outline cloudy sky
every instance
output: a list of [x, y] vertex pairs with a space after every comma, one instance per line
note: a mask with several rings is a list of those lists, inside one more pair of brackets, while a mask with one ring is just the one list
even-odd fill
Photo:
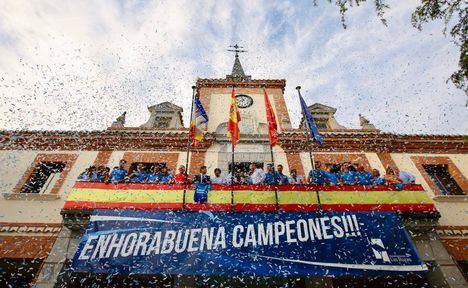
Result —
[[442, 32], [443, 24], [439, 22], [427, 24], [421, 33], [410, 25], [410, 16], [419, 1], [389, 0], [391, 9], [387, 11], [388, 28], [382, 25], [374, 12], [372, 3], [351, 9], [347, 15], [348, 30], [342, 28], [337, 7], [323, 0], [315, 7], [308, 1], [124, 1], [12, 1], [2, 1], [0, 12], [0, 129], [93, 130], [107, 128], [123, 111], [127, 111], [127, 126], [136, 126], [146, 122], [149, 115], [147, 106], [166, 101], [173, 101], [188, 111], [190, 106], [191, 88], [197, 78], [222, 78], [231, 71], [234, 56], [225, 50], [228, 45], [238, 43], [250, 51], [240, 56], [245, 71], [254, 78], [287, 79], [285, 95], [294, 126], [298, 123], [299, 105], [294, 87], [301, 84], [307, 104], [318, 102], [338, 108], [336, 117], [341, 124], [351, 128], [359, 126], [358, 113], [362, 113], [379, 128], [385, 131], [403, 133], [468, 134], [468, 112], [466, 95], [446, 81], [457, 66], [458, 50]]

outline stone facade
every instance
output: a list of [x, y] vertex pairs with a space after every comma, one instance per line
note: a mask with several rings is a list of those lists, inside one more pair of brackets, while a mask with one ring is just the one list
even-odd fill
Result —
[[[285, 80], [253, 80], [237, 67], [231, 76], [224, 79], [198, 79], [196, 85], [196, 92], [210, 119], [206, 131], [206, 139], [189, 154], [189, 173], [196, 173], [201, 165], [206, 165], [210, 173], [219, 166], [225, 174], [231, 161], [231, 146], [225, 134], [231, 91], [234, 84], [236, 94], [249, 95], [255, 103], [250, 107], [241, 109], [241, 140], [236, 149], [235, 162], [272, 162], [266, 126], [265, 105], [263, 99], [263, 88], [267, 91], [277, 118], [279, 130], [279, 144], [273, 148], [275, 164], [283, 163], [285, 174], [294, 168], [301, 175], [305, 175], [311, 168], [310, 150], [316, 161], [327, 163], [340, 163], [346, 161], [363, 164], [367, 169], [379, 169], [383, 175], [386, 166], [391, 165], [416, 175], [416, 182], [422, 184], [440, 212], [442, 218], [429, 224], [412, 219], [405, 220], [422, 259], [433, 264], [429, 279], [434, 287], [466, 287], [466, 281], [458, 264], [468, 260], [466, 251], [468, 214], [468, 148], [466, 136], [450, 135], [400, 135], [381, 132], [366, 122], [362, 129], [347, 129], [334, 119], [335, 108], [320, 104], [309, 106], [315, 120], [325, 123], [322, 132], [325, 145], [311, 144], [304, 129], [292, 127], [284, 97]], [[0, 173], [0, 184], [3, 196], [0, 200], [0, 243], [2, 259], [10, 258], [41, 259], [42, 265], [34, 280], [38, 287], [51, 287], [61, 285], [63, 269], [69, 263], [81, 235], [86, 219], [62, 219], [60, 212], [68, 193], [79, 174], [87, 167], [94, 165], [116, 166], [121, 158], [130, 162], [163, 162], [175, 171], [179, 165], [185, 165], [187, 158], [186, 146], [189, 132], [182, 122], [182, 108], [170, 103], [162, 103], [148, 108], [151, 114], [148, 121], [139, 127], [125, 127], [123, 119], [105, 131], [81, 132], [37, 131], [0, 131], [0, 160], [4, 166]], [[33, 194], [21, 193], [21, 189], [40, 161], [65, 161], [66, 166], [59, 179], [46, 194]], [[463, 195], [442, 195], [438, 187], [424, 169], [424, 165], [447, 165], [449, 171], [463, 191]], [[322, 286], [333, 287], [329, 279], [316, 279]], [[178, 283], [192, 283], [185, 279], [177, 279]]]

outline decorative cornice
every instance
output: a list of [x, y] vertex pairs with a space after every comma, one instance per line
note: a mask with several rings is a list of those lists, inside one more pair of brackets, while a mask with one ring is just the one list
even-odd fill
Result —
[[239, 81], [235, 81], [228, 79], [197, 79], [196, 86], [198, 91], [201, 87], [220, 88], [224, 88], [229, 87], [233, 85], [240, 88], [263, 88], [264, 86], [267, 88], [277, 88], [282, 89], [283, 93], [286, 85], [286, 79], [255, 79], [246, 81], [244, 80]]
[[[133, 150], [140, 151], [180, 151], [186, 149], [189, 130], [129, 130], [84, 131], [0, 131], [0, 150], [34, 150], [49, 151], [53, 150], [80, 151], [120, 150], [125, 151]], [[296, 152], [307, 151], [311, 148], [315, 152], [342, 152], [349, 151], [364, 152], [417, 153], [468, 153], [467, 137], [462, 135], [401, 135], [388, 133], [349, 131], [323, 132], [322, 136], [324, 140], [324, 146], [319, 146], [315, 143], [311, 145], [307, 134], [304, 130], [294, 129], [283, 132], [279, 135], [278, 144], [287, 152]], [[213, 133], [207, 133], [205, 140], [197, 147], [197, 151], [205, 151], [216, 141], [224, 141], [222, 137], [218, 139]], [[265, 135], [260, 135], [251, 139], [262, 142], [266, 139]]]
[[45, 224], [29, 223], [0, 223], [0, 233], [5, 234], [49, 234], [54, 235], [58, 234], [61, 230], [62, 224], [56, 224], [48, 223], [50, 224], [43, 223]]
[[[174, 151], [185, 150], [187, 143], [189, 129], [182, 131], [166, 131], [124, 130], [86, 131], [0, 131], [0, 150], [31, 150], [52, 151], [50, 150], [85, 151], [118, 150], [150, 150]], [[196, 148], [201, 151], [208, 149], [214, 141], [214, 137], [210, 134], [207, 134], [205, 140]]]
[[460, 238], [464, 238], [468, 237], [468, 226], [440, 226], [436, 228], [436, 230], [437, 234], [441, 237], [448, 238], [446, 237]]
[[310, 149], [315, 152], [331, 152], [354, 151], [379, 152], [385, 152], [432, 153], [467, 153], [468, 151], [466, 136], [458, 135], [402, 135], [386, 133], [372, 133], [344, 132], [328, 132], [321, 134], [325, 144], [321, 147], [316, 143], [311, 143], [309, 136], [306, 132], [297, 132], [283, 133], [279, 135], [279, 143], [285, 151], [290, 152], [308, 151]]

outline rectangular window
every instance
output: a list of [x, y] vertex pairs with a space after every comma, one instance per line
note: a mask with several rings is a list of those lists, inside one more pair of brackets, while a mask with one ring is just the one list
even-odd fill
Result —
[[39, 162], [36, 166], [34, 171], [21, 189], [21, 193], [33, 193], [46, 194], [50, 192], [50, 191], [58, 180], [65, 167], [65, 163], [61, 162]]
[[461, 188], [449, 173], [447, 165], [423, 165], [423, 167], [426, 172], [430, 177], [443, 195], [464, 195], [463, 191]]

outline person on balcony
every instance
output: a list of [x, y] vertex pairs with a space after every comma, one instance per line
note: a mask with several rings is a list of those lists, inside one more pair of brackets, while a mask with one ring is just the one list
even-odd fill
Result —
[[160, 174], [161, 174], [159, 165], [155, 165], [153, 168], [153, 170], [150, 174], [149, 172], [146, 182], [147, 183], [158, 183], [159, 181]]
[[208, 175], [207, 174], [207, 167], [205, 166], [201, 166], [200, 169], [200, 173], [195, 175], [194, 177], [194, 181], [192, 181], [196, 184], [210, 184], [211, 182], [210, 176]]
[[223, 177], [221, 174], [221, 170], [220, 168], [216, 168], [215, 167], [214, 172], [215, 177], [211, 178], [211, 183], [214, 184], [226, 184], [229, 182], [226, 179], [226, 177]]
[[328, 185], [335, 186], [339, 184], [339, 180], [338, 176], [335, 172], [335, 168], [333, 164], [328, 164], [326, 165], [325, 174], [325, 183]]
[[274, 185], [278, 183], [278, 177], [277, 172], [274, 172], [273, 165], [271, 164], [267, 164], [267, 171], [264, 176], [264, 183], [267, 185]]
[[125, 168], [127, 162], [125, 162], [127, 161], [123, 159], [119, 161], [119, 166], [114, 167], [114, 168], [110, 175], [110, 182], [115, 183], [113, 184], [124, 182], [125, 178], [127, 175], [127, 171]]
[[91, 166], [87, 168], [86, 168], [84, 172], [81, 173], [78, 177], [78, 181], [86, 182], [91, 181], [92, 170], [94, 167], [95, 166]]
[[341, 183], [347, 185], [355, 185], [357, 182], [357, 180], [355, 168], [354, 166], [348, 163], [344, 163], [346, 164], [343, 164], [341, 169], [340, 180]]
[[395, 173], [405, 186], [405, 184], [414, 184], [415, 182], [415, 176], [409, 172], [405, 171], [401, 171], [397, 168], [396, 167], [392, 169], [394, 169]]
[[137, 169], [132, 171], [132, 173], [126, 177], [126, 181], [130, 182], [131, 183], [145, 183], [148, 177], [148, 173], [146, 173], [146, 170], [144, 164], [141, 163], [137, 165]]
[[317, 161], [316, 163], [315, 161], [315, 169], [310, 170], [309, 172], [308, 183], [311, 184], [321, 185], [325, 184], [325, 172], [322, 168], [322, 166], [321, 162]]
[[356, 175], [357, 184], [362, 185], [371, 185], [372, 183], [372, 178], [373, 180], [372, 174], [368, 171], [366, 171], [364, 166], [359, 164]]
[[288, 182], [291, 184], [304, 184], [303, 177], [299, 175], [297, 175], [297, 170], [295, 169], [291, 169], [290, 174], [290, 178], [289, 176]]
[[255, 185], [262, 184], [264, 183], [266, 179], [266, 175], [262, 168], [261, 169], [260, 164], [250, 163], [249, 168], [249, 174], [247, 183]]
[[171, 184], [174, 182], [173, 177], [169, 172], [167, 167], [165, 166], [161, 169], [161, 173], [159, 174], [158, 175], [158, 183], [163, 184]]
[[402, 190], [403, 188], [403, 182], [398, 176], [395, 171], [392, 167], [388, 166], [386, 170], [385, 181], [387, 185], [392, 185], [399, 190]]
[[384, 185], [385, 183], [385, 179], [381, 177], [380, 173], [378, 169], [373, 169], [372, 172], [372, 177], [373, 175], [372, 181], [372, 185], [375, 186]]
[[287, 176], [283, 174], [283, 166], [282, 164], [278, 164], [277, 167], [276, 175], [277, 175], [276, 179], [277, 179], [279, 185], [285, 185], [289, 184], [288, 178]]
[[187, 179], [187, 183], [191, 183], [189, 175], [186, 174], [186, 169], [184, 165], [180, 165], [178, 169], [178, 173], [174, 175], [173, 180], [174, 178], [174, 183], [179, 184], [184, 184]]

